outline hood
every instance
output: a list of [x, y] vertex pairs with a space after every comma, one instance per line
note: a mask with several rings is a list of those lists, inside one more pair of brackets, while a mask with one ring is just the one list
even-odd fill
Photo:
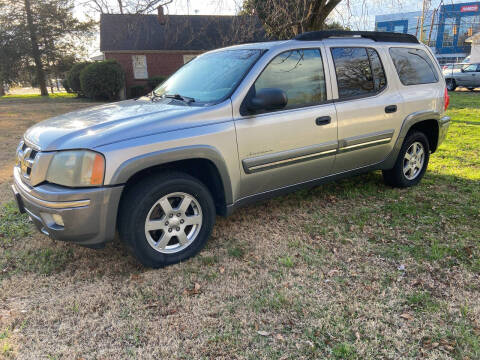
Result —
[[[72, 112], [48, 119], [37, 124], [28, 129], [24, 136], [25, 140], [37, 146], [43, 151], [48, 151], [81, 148], [92, 148], [128, 139], [191, 127], [209, 124], [227, 120], [218, 118], [219, 107], [230, 106], [230, 102], [207, 107], [180, 105], [173, 105], [167, 100], [154, 101], [141, 100], [129, 100], [97, 106]], [[212, 116], [206, 114], [210, 112], [217, 114]]]

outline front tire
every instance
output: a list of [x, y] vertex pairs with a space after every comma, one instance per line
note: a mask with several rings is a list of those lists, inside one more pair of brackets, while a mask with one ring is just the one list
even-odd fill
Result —
[[150, 176], [127, 189], [120, 205], [118, 225], [120, 236], [131, 249], [138, 260], [147, 267], [157, 268], [181, 262], [197, 254], [204, 246], [212, 231], [216, 216], [214, 202], [210, 193], [204, 184], [187, 174], [179, 172], [169, 172]]
[[403, 188], [417, 185], [423, 177], [428, 166], [430, 151], [429, 142], [424, 133], [417, 131], [413, 131], [407, 135], [407, 136], [398, 155], [395, 165], [392, 169], [383, 171], [383, 175], [385, 183], [390, 186]]
[[447, 79], [446, 82], [446, 86], [448, 91], [454, 91], [457, 87], [456, 81], [453, 79]]

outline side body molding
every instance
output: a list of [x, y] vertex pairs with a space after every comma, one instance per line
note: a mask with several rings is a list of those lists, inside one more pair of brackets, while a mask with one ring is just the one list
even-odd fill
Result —
[[400, 129], [398, 137], [392, 150], [388, 157], [381, 163], [380, 169], [390, 169], [394, 166], [399, 152], [401, 148], [406, 135], [412, 126], [417, 123], [422, 121], [429, 120], [435, 120], [439, 123], [441, 116], [438, 112], [432, 111], [419, 111], [409, 114], [404, 120]]
[[226, 205], [233, 203], [233, 197], [231, 181], [225, 161], [218, 150], [211, 146], [207, 145], [193, 145], [191, 146], [185, 146], [158, 151], [141, 155], [130, 159], [121, 164], [116, 170], [111, 179], [111, 184], [123, 184], [127, 182], [129, 178], [138, 172], [148, 168], [181, 160], [202, 159], [211, 161], [216, 167], [220, 175], [225, 193]]

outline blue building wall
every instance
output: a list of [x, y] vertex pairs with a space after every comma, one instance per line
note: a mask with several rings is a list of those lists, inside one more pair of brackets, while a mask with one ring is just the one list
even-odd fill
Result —
[[468, 3], [464, 3], [447, 5], [443, 5], [440, 10], [439, 19], [437, 39], [437, 54], [470, 53], [470, 44], [463, 42], [466, 38], [479, 31], [480, 23], [480, 2], [472, 2]]

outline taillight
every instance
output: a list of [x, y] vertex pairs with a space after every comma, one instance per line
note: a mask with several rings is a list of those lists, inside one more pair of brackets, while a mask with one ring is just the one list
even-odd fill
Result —
[[450, 96], [449, 96], [447, 88], [445, 88], [444, 95], [444, 110], [446, 111], [449, 105], [450, 101]]

